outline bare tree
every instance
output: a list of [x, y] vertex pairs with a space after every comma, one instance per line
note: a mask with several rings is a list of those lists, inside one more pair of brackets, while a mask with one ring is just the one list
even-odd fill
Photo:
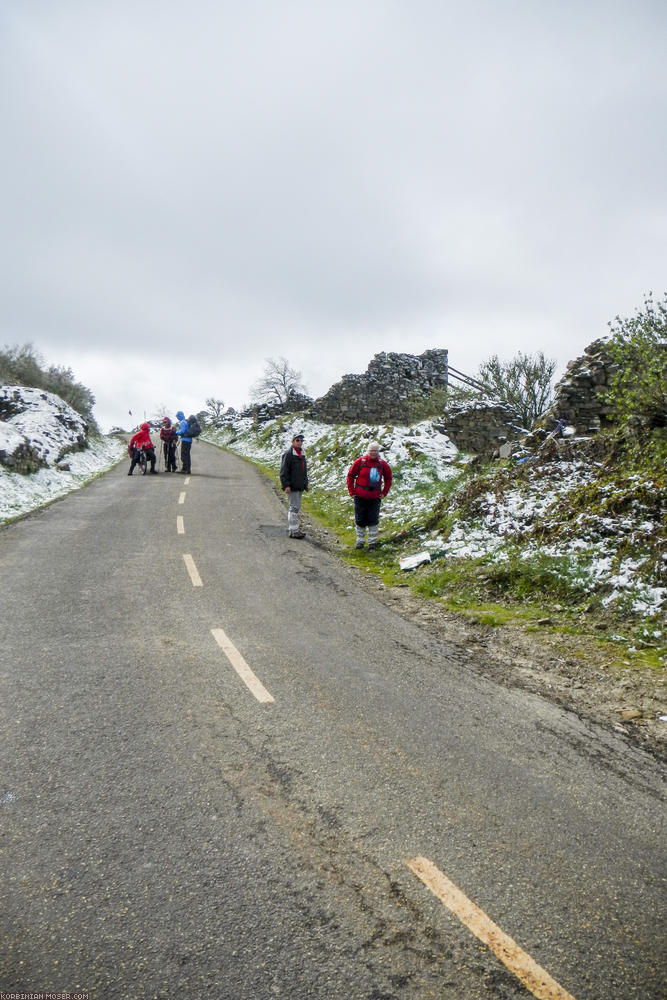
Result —
[[263, 374], [251, 387], [251, 393], [254, 401], [260, 401], [272, 404], [285, 404], [290, 396], [301, 393], [305, 393], [305, 388], [301, 381], [302, 373], [294, 369], [286, 358], [281, 357], [276, 360], [272, 358], [265, 359]]
[[224, 404], [223, 400], [210, 397], [205, 400], [206, 407], [205, 411], [206, 423], [212, 426], [221, 426], [224, 409]]
[[542, 351], [534, 355], [525, 355], [521, 351], [510, 361], [503, 363], [496, 354], [480, 365], [474, 380], [478, 386], [454, 387], [450, 390], [450, 401], [460, 400], [471, 401], [479, 399], [494, 400], [504, 403], [513, 410], [522, 427], [530, 429], [549, 406], [552, 396], [552, 380], [556, 365], [556, 360], [546, 359]]

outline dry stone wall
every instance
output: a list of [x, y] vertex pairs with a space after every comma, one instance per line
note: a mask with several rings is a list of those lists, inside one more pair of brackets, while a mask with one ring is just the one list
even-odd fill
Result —
[[595, 341], [588, 346], [581, 357], [569, 363], [565, 374], [555, 388], [553, 403], [548, 411], [539, 422], [546, 430], [550, 430], [558, 419], [562, 419], [568, 425], [574, 428], [578, 435], [593, 435], [609, 424], [613, 410], [604, 399], [609, 389], [613, 365], [607, 349], [608, 341], [605, 337]]
[[[298, 412], [326, 423], [412, 423], [420, 406], [436, 388], [446, 389], [448, 378], [448, 350], [432, 349], [419, 356], [382, 352], [373, 357], [365, 373], [346, 375], [317, 400], [302, 396], [291, 398], [287, 404], [275, 406], [263, 405], [249, 409], [243, 415], [253, 415], [260, 423], [286, 412]], [[552, 430], [558, 420], [563, 420], [581, 435], [595, 434], [610, 421], [612, 411], [604, 399], [609, 387], [612, 365], [605, 338], [594, 341], [579, 358], [569, 364], [566, 374], [556, 386], [553, 404], [540, 421], [543, 436]], [[492, 400], [447, 410], [443, 413], [441, 428], [460, 450], [489, 457], [510, 452], [526, 434], [526, 429], [520, 427], [512, 410], [501, 403]]]
[[447, 410], [443, 423], [443, 430], [460, 451], [467, 452], [489, 457], [496, 455], [504, 445], [526, 433], [519, 426], [514, 412], [502, 403], [490, 402], [480, 402], [463, 407]]
[[373, 357], [365, 373], [345, 375], [309, 408], [309, 415], [326, 423], [408, 423], [414, 418], [415, 408], [436, 389], [447, 387], [448, 351], [443, 349], [431, 349], [419, 356], [382, 352]]

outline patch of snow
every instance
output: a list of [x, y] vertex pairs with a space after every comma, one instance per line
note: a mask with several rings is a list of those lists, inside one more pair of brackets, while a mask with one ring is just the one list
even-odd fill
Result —
[[9, 419], [0, 423], [0, 450], [10, 455], [14, 454], [20, 444], [28, 445], [41, 461], [52, 466], [66, 453], [75, 448], [81, 447], [85, 442], [87, 426], [83, 417], [56, 395], [34, 388], [4, 384], [0, 386], [0, 412], [11, 413]]
[[[81, 416], [56, 395], [25, 386], [0, 385], [0, 411], [9, 418], [0, 422], [0, 451], [11, 457], [23, 446], [45, 463], [45, 467], [28, 474], [12, 471], [10, 467], [0, 464], [0, 523], [29, 512], [83, 485], [101, 472], [110, 468], [127, 454], [125, 441], [116, 437], [91, 438], [86, 445], [86, 424]], [[66, 452], [67, 459], [59, 469], [55, 464]]]
[[127, 444], [116, 436], [92, 439], [87, 449], [68, 456], [69, 471], [48, 467], [29, 475], [15, 474], [0, 465], [0, 523], [27, 513], [84, 485], [99, 474], [114, 466], [123, 458], [127, 457]]

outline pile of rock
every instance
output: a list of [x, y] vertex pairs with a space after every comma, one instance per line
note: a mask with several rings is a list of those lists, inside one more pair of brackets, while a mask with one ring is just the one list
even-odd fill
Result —
[[[286, 401], [282, 403], [272, 403], [262, 402], [254, 404], [243, 411], [240, 416], [245, 418], [250, 417], [254, 419], [259, 423], [264, 423], [286, 413], [296, 413], [308, 411], [313, 403], [313, 399], [305, 394], [291, 392]], [[223, 421], [232, 423], [239, 415], [233, 408], [229, 408], [223, 416]]]
[[583, 356], [569, 363], [565, 374], [554, 390], [554, 400], [547, 414], [543, 416], [540, 424], [547, 428], [560, 419], [575, 430], [578, 435], [589, 435], [596, 434], [609, 423], [613, 410], [606, 401], [613, 365], [607, 350], [608, 338], [600, 338], [589, 345], [585, 350]]
[[431, 349], [418, 356], [396, 353], [380, 352], [371, 360], [365, 373], [346, 375], [311, 405], [308, 415], [328, 423], [408, 423], [414, 419], [415, 412], [435, 389], [446, 387], [448, 378], [448, 351], [443, 349]]

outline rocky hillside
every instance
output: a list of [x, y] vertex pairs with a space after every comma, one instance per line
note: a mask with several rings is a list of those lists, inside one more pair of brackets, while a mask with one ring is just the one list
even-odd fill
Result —
[[0, 523], [15, 518], [83, 485], [100, 472], [116, 463], [126, 452], [125, 444], [116, 438], [103, 438], [98, 435], [89, 435], [88, 426], [82, 416], [55, 394], [30, 387], [2, 384], [0, 388]]

